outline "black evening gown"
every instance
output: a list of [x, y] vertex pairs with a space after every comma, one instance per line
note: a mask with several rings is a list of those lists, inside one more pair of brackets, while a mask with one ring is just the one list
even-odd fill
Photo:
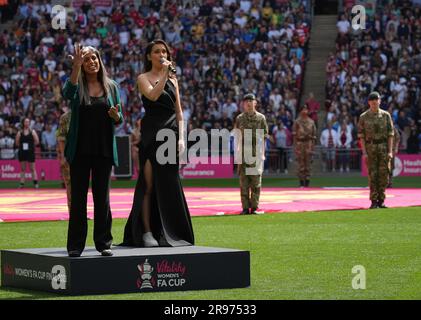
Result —
[[142, 120], [141, 131], [141, 141], [139, 147], [139, 156], [140, 168], [133, 201], [132, 209], [124, 230], [124, 239], [122, 245], [139, 247], [143, 246], [142, 236], [144, 232], [141, 213], [145, 190], [145, 181], [143, 175], [143, 169], [147, 160], [151, 162], [153, 174], [153, 189], [150, 206], [151, 210], [151, 227], [153, 235], [159, 242], [161, 246], [186, 246], [195, 244], [190, 214], [180, 180], [178, 164], [158, 164], [156, 157], [156, 151], [161, 144], [166, 142], [156, 141], [156, 135], [159, 130], [165, 128], [173, 130], [178, 139], [178, 127], [175, 112], [175, 105], [176, 97], [174, 84], [168, 80], [161, 95], [157, 101], [151, 101], [143, 95], [142, 99], [145, 110], [145, 115]]

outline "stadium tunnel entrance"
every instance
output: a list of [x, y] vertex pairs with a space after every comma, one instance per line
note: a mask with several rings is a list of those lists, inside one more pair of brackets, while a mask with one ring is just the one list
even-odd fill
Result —
[[314, 5], [314, 14], [317, 15], [334, 15], [338, 13], [338, 9], [339, 1], [337, 0], [315, 0]]

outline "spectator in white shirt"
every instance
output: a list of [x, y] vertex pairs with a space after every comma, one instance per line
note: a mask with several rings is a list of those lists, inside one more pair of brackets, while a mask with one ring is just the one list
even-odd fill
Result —
[[246, 13], [248, 13], [250, 11], [251, 5], [251, 1], [247, 0], [241, 0], [240, 2], [240, 6], [241, 10], [242, 10]]
[[260, 68], [261, 63], [262, 59], [262, 54], [255, 49], [249, 54], [249, 60], [250, 58], [253, 62], [254, 61], [256, 68], [258, 71]]
[[1, 130], [0, 131], [0, 159], [14, 159], [15, 157], [15, 153], [14, 146], [15, 142], [13, 138], [12, 139], [6, 131], [6, 133]]
[[280, 30], [276, 29], [276, 26], [275, 25], [271, 25], [270, 28], [270, 32], [269, 30], [268, 35], [269, 39], [277, 40], [279, 39], [281, 35]]
[[165, 34], [166, 41], [172, 45], [176, 45], [180, 43], [182, 41], [180, 35], [180, 33], [176, 31], [173, 25], [171, 25], [170, 24], [169, 29]]
[[41, 43], [42, 43], [48, 46], [48, 47], [52, 47], [55, 43], [55, 41], [54, 37], [52, 37], [50, 32], [48, 31], [46, 35], [41, 39]]
[[143, 29], [139, 27], [137, 27], [131, 31], [134, 33], [136, 41], [137, 40], [138, 40], [142, 39], [143, 33]]
[[336, 148], [338, 140], [337, 133], [332, 127], [332, 123], [328, 121], [326, 129], [323, 130], [320, 137], [320, 142], [323, 148], [324, 164], [323, 171], [327, 170], [335, 172], [336, 163]]
[[214, 120], [219, 120], [221, 118], [221, 114], [218, 109], [219, 109], [215, 100], [213, 100], [209, 102], [208, 111], [210, 116], [213, 116]]
[[44, 58], [46, 58], [47, 57], [49, 53], [49, 49], [48, 49], [47, 45], [43, 44], [45, 43], [40, 43], [35, 49], [35, 54], [41, 53]]
[[295, 74], [298, 79], [301, 76], [302, 70], [300, 63], [298, 60], [299, 59], [295, 56], [294, 56], [291, 62], [291, 67], [292, 65]]
[[403, 104], [406, 98], [408, 89], [406, 85], [407, 80], [403, 77], [402, 76], [399, 80], [399, 83], [397, 83], [392, 91], [392, 92], [396, 92], [397, 96], [397, 102], [401, 105]]
[[54, 72], [56, 68], [57, 63], [53, 56], [50, 54], [46, 60], [44, 62], [44, 66], [45, 64], [50, 72]]
[[351, 26], [349, 22], [346, 18], [345, 15], [342, 15], [341, 18], [341, 20], [337, 22], [337, 28], [339, 33], [346, 34], [349, 32]]
[[273, 108], [276, 113], [279, 109], [283, 100], [282, 96], [279, 92], [279, 90], [278, 88], [274, 88], [272, 92], [269, 97], [269, 100], [273, 102]]
[[228, 98], [226, 103], [222, 105], [222, 113], [226, 113], [228, 118], [233, 119], [233, 114], [238, 111], [238, 107], [236, 103], [231, 100], [233, 99]]
[[227, 7], [231, 6], [231, 5], [236, 3], [236, 0], [224, 0], [224, 6], [228, 6]]
[[275, 127], [274, 127], [271, 139], [275, 146], [278, 151], [278, 161], [279, 159], [278, 166], [280, 172], [288, 173], [287, 166], [287, 151], [288, 129], [284, 127], [283, 121], [279, 121], [277, 126]]
[[121, 46], [126, 46], [129, 42], [130, 38], [130, 34], [126, 27], [123, 27], [122, 31], [119, 32], [119, 41]]
[[348, 127], [347, 123], [346, 122], [342, 122], [341, 126], [339, 128], [337, 136], [337, 143], [339, 163], [340, 172], [343, 172], [345, 169], [348, 173], [350, 170], [349, 162], [350, 158], [349, 149], [351, 148], [351, 144], [353, 140], [351, 132]]
[[56, 144], [57, 144], [55, 131], [53, 131], [51, 125], [46, 123], [45, 127], [45, 131], [42, 132], [41, 141], [41, 143], [43, 147], [45, 152], [47, 152], [47, 156], [48, 158], [52, 158], [54, 153], [56, 149]]
[[286, 22], [284, 22], [284, 26], [280, 29], [280, 37], [283, 37], [285, 35], [287, 36], [287, 40], [290, 41], [291, 41], [293, 34], [293, 28]]
[[23, 108], [25, 112], [28, 110], [30, 104], [33, 99], [31, 95], [29, 93], [29, 89], [26, 89], [25, 92], [25, 94], [21, 97], [19, 101], [22, 103]]
[[235, 16], [234, 22], [242, 28], [244, 28], [247, 23], [247, 17], [241, 9], [239, 13], [236, 13], [236, 18]]
[[91, 47], [98, 48], [100, 45], [100, 40], [96, 37], [94, 32], [92, 31], [89, 36], [83, 43], [86, 46], [93, 46]]

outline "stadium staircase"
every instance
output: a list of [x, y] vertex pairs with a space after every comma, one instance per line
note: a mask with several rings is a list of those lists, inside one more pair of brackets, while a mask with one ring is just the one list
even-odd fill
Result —
[[309, 58], [306, 64], [303, 93], [301, 97], [301, 105], [307, 99], [310, 92], [313, 92], [317, 101], [321, 104], [321, 108], [319, 112], [319, 130], [323, 129], [324, 124], [323, 121], [326, 113], [324, 106], [325, 102], [326, 64], [330, 53], [335, 53], [335, 42], [337, 34], [336, 24], [337, 20], [337, 15], [315, 15], [311, 31], [309, 47]]
[[[309, 48], [309, 53], [305, 71], [303, 93], [301, 96], [300, 106], [307, 99], [310, 92], [314, 93], [315, 99], [319, 102], [321, 107], [318, 114], [318, 132], [317, 137], [320, 137], [321, 132], [325, 126], [325, 119], [326, 115], [325, 104], [326, 95], [325, 92], [326, 74], [325, 70], [328, 57], [331, 52], [335, 53], [335, 42], [337, 34], [337, 30], [336, 26], [337, 20], [337, 15], [314, 15], [313, 22], [311, 30]], [[317, 151], [313, 161], [313, 170], [315, 174], [321, 172], [322, 168], [321, 160], [318, 152]], [[318, 140], [316, 144], [320, 144]]]

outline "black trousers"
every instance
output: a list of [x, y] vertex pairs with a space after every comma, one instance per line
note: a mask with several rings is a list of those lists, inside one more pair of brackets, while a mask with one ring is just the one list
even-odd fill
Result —
[[68, 229], [67, 251], [77, 250], [82, 252], [85, 246], [88, 228], [87, 219], [87, 199], [90, 177], [92, 174], [92, 190], [94, 206], [94, 240], [96, 249], [99, 251], [110, 248], [113, 240], [111, 232], [112, 220], [109, 199], [110, 178], [112, 165], [112, 159], [95, 156], [80, 156], [78, 154], [70, 165], [70, 174], [72, 186], [71, 191], [71, 205]]

